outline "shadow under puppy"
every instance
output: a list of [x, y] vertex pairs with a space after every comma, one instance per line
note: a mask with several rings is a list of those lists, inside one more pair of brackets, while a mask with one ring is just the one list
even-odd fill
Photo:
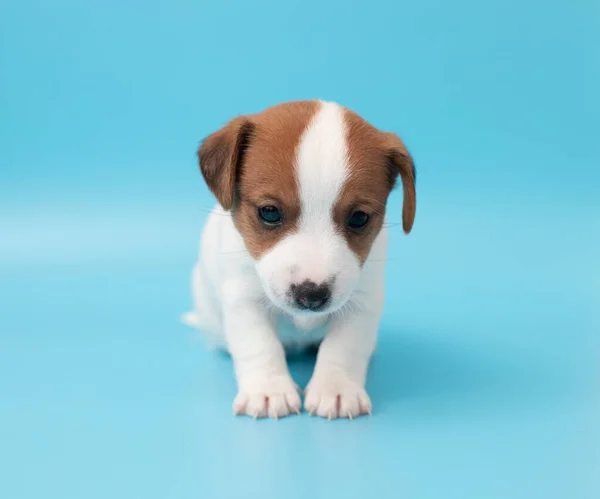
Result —
[[375, 345], [384, 298], [384, 273], [387, 239], [384, 223], [387, 199], [399, 175], [402, 180], [404, 200], [402, 218], [404, 231], [409, 234], [414, 221], [416, 206], [414, 163], [398, 136], [380, 131], [353, 112], [332, 102], [303, 101], [279, 104], [254, 115], [238, 117], [203, 141], [198, 151], [201, 173], [220, 204], [211, 212], [201, 239], [199, 258], [192, 272], [194, 307], [184, 318], [189, 325], [199, 328], [232, 355], [239, 390], [233, 405], [234, 413], [276, 418], [300, 412], [301, 398], [286, 365], [285, 349], [320, 344], [315, 369], [305, 392], [304, 408], [310, 413], [329, 418], [352, 417], [371, 413], [371, 402], [365, 390], [366, 373]]

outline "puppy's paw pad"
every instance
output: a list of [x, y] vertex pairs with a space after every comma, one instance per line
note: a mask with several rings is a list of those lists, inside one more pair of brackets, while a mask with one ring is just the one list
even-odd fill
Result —
[[247, 415], [255, 418], [261, 418], [268, 417], [276, 419], [287, 416], [291, 414], [299, 414], [301, 407], [301, 400], [296, 386], [291, 379], [275, 378], [242, 383], [233, 404], [233, 411], [235, 415]]
[[360, 385], [345, 377], [338, 376], [324, 377], [312, 379], [305, 391], [306, 395], [304, 406], [307, 411], [312, 415], [317, 415], [326, 419], [345, 418], [352, 419], [359, 416], [372, 413], [372, 407], [370, 399], [364, 388]]

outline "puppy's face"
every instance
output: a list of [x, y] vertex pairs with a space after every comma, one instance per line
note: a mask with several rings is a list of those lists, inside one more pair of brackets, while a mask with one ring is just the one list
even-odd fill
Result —
[[201, 170], [209, 187], [226, 210], [231, 210], [235, 224], [256, 264], [256, 268], [266, 294], [275, 305], [294, 315], [313, 315], [330, 313], [342, 307], [348, 300], [359, 281], [362, 267], [383, 224], [387, 198], [399, 174], [404, 186], [403, 224], [405, 232], [409, 232], [414, 221], [416, 203], [414, 183], [415, 175], [412, 160], [398, 137], [378, 130], [352, 112], [333, 103], [309, 101], [281, 104], [256, 115], [237, 118], [205, 140], [199, 150]]

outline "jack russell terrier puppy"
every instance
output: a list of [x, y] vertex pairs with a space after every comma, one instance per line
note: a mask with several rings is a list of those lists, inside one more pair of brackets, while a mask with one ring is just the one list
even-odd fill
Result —
[[416, 212], [415, 175], [413, 160], [398, 136], [378, 130], [355, 113], [334, 103], [315, 101], [282, 103], [254, 115], [238, 117], [203, 141], [198, 152], [201, 174], [220, 204], [210, 214], [200, 243], [200, 255], [192, 273], [194, 308], [183, 317], [186, 323], [205, 332], [232, 355], [238, 387], [233, 406], [234, 414], [277, 418], [301, 411], [301, 397], [286, 365], [286, 349], [319, 345], [315, 369], [305, 392], [304, 408], [309, 412], [325, 418], [352, 417], [371, 413], [371, 402], [365, 390], [367, 368], [374, 349], [384, 301], [384, 266], [387, 238], [385, 223], [386, 201], [399, 175], [403, 185], [403, 230], [410, 233]]

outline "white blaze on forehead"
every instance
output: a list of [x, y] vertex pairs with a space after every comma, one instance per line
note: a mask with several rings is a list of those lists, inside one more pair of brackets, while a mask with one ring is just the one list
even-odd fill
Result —
[[[293, 286], [309, 281], [318, 284], [327, 284], [331, 289], [330, 304], [324, 313], [330, 313], [344, 306], [359, 281], [361, 267], [357, 256], [349, 247], [344, 236], [337, 231], [333, 218], [334, 209], [349, 174], [347, 137], [345, 121], [345, 109], [334, 103], [319, 102], [312, 119], [302, 134], [295, 152], [295, 172], [300, 203], [300, 213], [296, 229], [291, 231], [260, 258], [257, 269], [265, 290], [270, 299], [296, 317], [300, 314], [293, 298]], [[308, 324], [297, 322], [298, 327]]]
[[331, 234], [334, 230], [332, 216], [333, 208], [348, 174], [346, 134], [343, 108], [336, 103], [321, 102], [318, 110], [302, 136], [296, 152], [296, 165], [301, 205], [301, 214], [299, 226], [299, 233], [317, 230]]

